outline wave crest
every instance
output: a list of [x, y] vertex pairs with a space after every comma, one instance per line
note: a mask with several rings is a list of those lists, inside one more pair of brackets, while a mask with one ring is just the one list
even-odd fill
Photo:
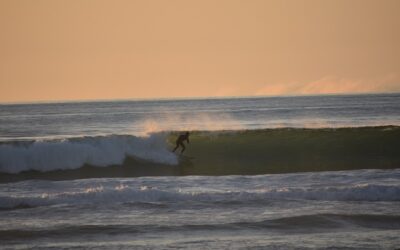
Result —
[[112, 187], [97, 186], [87, 187], [78, 191], [51, 193], [44, 193], [33, 196], [19, 196], [21, 197], [8, 196], [0, 197], [0, 209], [12, 209], [25, 208], [63, 204], [69, 204], [116, 203], [143, 203], [166, 202], [205, 202], [209, 203], [234, 202], [244, 203], [286, 199], [293, 200], [310, 200], [333, 201], [400, 201], [400, 186], [396, 185], [356, 185], [341, 187], [309, 188], [287, 188], [261, 189], [237, 191], [209, 191], [195, 192], [181, 189], [167, 190], [163, 190], [156, 187], [142, 186], [132, 186], [120, 184]]

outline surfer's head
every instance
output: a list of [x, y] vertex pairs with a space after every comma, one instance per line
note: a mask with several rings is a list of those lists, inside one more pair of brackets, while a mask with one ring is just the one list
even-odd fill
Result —
[[189, 132], [188, 131], [184, 134], [187, 136], [189, 136]]

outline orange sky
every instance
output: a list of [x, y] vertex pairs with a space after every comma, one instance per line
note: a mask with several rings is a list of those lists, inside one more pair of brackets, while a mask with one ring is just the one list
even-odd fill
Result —
[[243, 0], [145, 0], [141, 1], [125, 0], [0, 0], [0, 102], [52, 100], [183, 97], [340, 93], [400, 92], [400, 1], [375, 0], [329, 0], [311, 1], [295, 0], [291, 1]]

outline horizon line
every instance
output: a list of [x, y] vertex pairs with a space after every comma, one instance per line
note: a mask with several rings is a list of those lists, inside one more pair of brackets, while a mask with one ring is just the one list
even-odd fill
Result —
[[192, 96], [184, 97], [180, 96], [170, 97], [147, 97], [139, 98], [141, 97], [123, 98], [110, 98], [88, 99], [72, 99], [50, 100], [44, 100], [22, 101], [8, 101], [4, 102], [0, 101], [0, 105], [9, 105], [48, 104], [76, 103], [103, 102], [112, 102], [135, 101], [143, 102], [148, 101], [168, 101], [191, 100], [197, 100], [220, 99], [239, 99], [262, 98], [291, 97], [324, 96], [344, 96], [367, 95], [387, 95], [394, 94], [392, 95], [400, 94], [400, 92], [367, 92], [363, 93], [330, 93], [308, 94], [297, 94], [275, 95], [245, 95], [241, 96], [237, 95], [231, 96]]

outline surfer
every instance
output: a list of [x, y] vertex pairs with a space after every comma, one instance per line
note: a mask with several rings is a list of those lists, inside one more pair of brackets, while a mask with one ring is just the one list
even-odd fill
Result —
[[179, 146], [181, 146], [182, 147], [181, 154], [183, 153], [185, 149], [185, 145], [182, 143], [186, 140], [189, 145], [189, 132], [187, 132], [184, 134], [179, 135], [179, 136], [176, 141], [176, 146], [173, 150], [174, 153]]

